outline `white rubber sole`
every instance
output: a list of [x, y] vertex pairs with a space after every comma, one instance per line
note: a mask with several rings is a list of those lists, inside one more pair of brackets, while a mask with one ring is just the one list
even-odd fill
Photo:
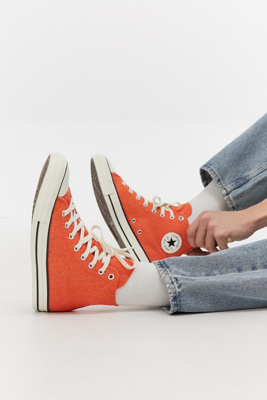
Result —
[[111, 174], [116, 172], [109, 161], [102, 155], [95, 155], [91, 160], [91, 168], [92, 182], [97, 202], [104, 219], [118, 243], [120, 247], [132, 247], [128, 252], [139, 261], [150, 262], [147, 256], [132, 230], [132, 229], [128, 222], [123, 209]]
[[64, 157], [58, 154], [51, 154], [48, 158], [42, 170], [35, 196], [31, 228], [31, 250], [32, 272], [32, 305], [34, 310], [41, 311], [49, 311], [49, 286], [47, 261], [49, 232], [52, 214], [57, 197], [65, 194], [68, 188], [68, 164]]

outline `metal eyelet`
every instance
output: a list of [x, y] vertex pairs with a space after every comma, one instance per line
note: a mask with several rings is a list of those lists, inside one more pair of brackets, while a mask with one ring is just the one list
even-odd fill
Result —
[[148, 204], [144, 203], [143, 204], [144, 207], [148, 207]]
[[170, 219], [173, 219], [171, 220], [175, 219], [175, 216], [170, 216]]
[[115, 278], [114, 274], [109, 274], [108, 277], [109, 280], [113, 280]]
[[136, 221], [136, 219], [134, 217], [132, 220], [132, 223], [135, 223]]
[[179, 219], [181, 221], [185, 220], [184, 219], [184, 217], [183, 216], [179, 216], [178, 220]]
[[94, 267], [95, 266], [91, 263], [89, 263], [88, 267], [90, 268], [88, 269], [93, 269]]
[[140, 196], [136, 196], [136, 200], [139, 200], [137, 201], [141, 200], [141, 197]]
[[103, 275], [104, 274], [103, 270], [99, 269], [98, 272], [99, 275]]
[[132, 195], [133, 192], [134, 191], [129, 189], [129, 193], [131, 193]]
[[69, 225], [67, 221], [65, 224], [65, 228], [68, 229], [69, 229]]
[[140, 230], [138, 230], [137, 233], [140, 234], [143, 232]]
[[79, 251], [79, 249], [77, 245], [74, 246], [74, 251], [77, 252]]
[[157, 210], [153, 209], [152, 208], [152, 213], [157, 213]]
[[63, 210], [62, 213], [62, 217], [65, 217], [66, 215], [65, 210]]
[[160, 217], [165, 217], [165, 214], [160, 214]]
[[69, 239], [72, 240], [74, 239], [74, 235], [73, 237], [72, 233], [69, 234]]
[[122, 181], [122, 185], [125, 186], [127, 185], [126, 182]]
[[84, 260], [86, 259], [83, 253], [81, 256], [81, 260], [85, 261]]

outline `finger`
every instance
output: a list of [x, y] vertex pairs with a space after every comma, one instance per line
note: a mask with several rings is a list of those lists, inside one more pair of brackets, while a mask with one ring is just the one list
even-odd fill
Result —
[[190, 246], [194, 248], [197, 247], [195, 243], [196, 234], [198, 229], [199, 223], [199, 218], [197, 218], [188, 228], [186, 233], [188, 242], [190, 245]]
[[205, 246], [204, 247], [211, 253], [217, 252], [220, 251], [216, 248], [217, 244], [217, 243], [213, 234], [209, 231], [207, 231], [205, 242]]
[[224, 250], [229, 249], [226, 239], [222, 239], [222, 240], [217, 239], [217, 243], [220, 250]]
[[206, 238], [207, 230], [205, 226], [199, 226], [196, 236], [195, 241], [196, 246], [194, 247], [205, 248], [205, 242]]

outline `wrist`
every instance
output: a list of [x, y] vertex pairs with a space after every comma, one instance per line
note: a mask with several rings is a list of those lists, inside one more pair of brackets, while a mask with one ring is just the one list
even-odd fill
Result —
[[254, 232], [267, 226], [267, 199], [266, 199], [261, 202], [245, 210], [243, 210], [247, 212], [247, 223], [250, 229], [254, 230], [252, 231]]

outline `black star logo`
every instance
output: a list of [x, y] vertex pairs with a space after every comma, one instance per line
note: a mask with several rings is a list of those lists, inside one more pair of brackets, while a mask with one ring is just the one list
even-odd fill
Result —
[[174, 246], [176, 242], [176, 240], [173, 240], [172, 238], [168, 241], [166, 242], [169, 244], [169, 248], [172, 246]]

